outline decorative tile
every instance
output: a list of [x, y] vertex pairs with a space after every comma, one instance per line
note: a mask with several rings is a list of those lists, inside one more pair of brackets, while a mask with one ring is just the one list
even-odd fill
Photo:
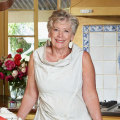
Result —
[[104, 25], [104, 32], [113, 32], [117, 31], [117, 26], [115, 25]]
[[118, 42], [120, 42], [120, 33], [118, 33]]
[[89, 52], [89, 33], [83, 33], [83, 50]]
[[117, 25], [117, 31], [120, 32], [120, 25]]
[[101, 25], [94, 25], [90, 26], [90, 32], [103, 32], [103, 26]]
[[88, 46], [84, 46], [83, 49], [85, 51], [89, 52], [89, 47]]
[[89, 48], [89, 41], [88, 40], [84, 40], [83, 43], [84, 46], [88, 46]]
[[83, 40], [85, 41], [89, 41], [89, 33], [83, 33]]
[[120, 54], [119, 52], [118, 59], [119, 69], [120, 71]]
[[83, 32], [89, 32], [89, 26], [83, 26]]

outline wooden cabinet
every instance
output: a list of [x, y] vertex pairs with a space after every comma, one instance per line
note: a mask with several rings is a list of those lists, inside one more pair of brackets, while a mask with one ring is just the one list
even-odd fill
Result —
[[31, 114], [27, 115], [27, 116], [25, 120], [33, 120], [35, 116], [35, 114]]
[[[108, 116], [103, 116], [103, 120], [120, 120], [120, 117]], [[29, 114], [26, 119], [27, 120], [33, 120], [35, 116], [35, 114]]]
[[103, 116], [103, 120], [120, 120], [120, 117], [108, 116]]
[[119, 16], [120, 14], [120, 0], [71, 0], [71, 6], [70, 10], [71, 14], [75, 15], [76, 16]]

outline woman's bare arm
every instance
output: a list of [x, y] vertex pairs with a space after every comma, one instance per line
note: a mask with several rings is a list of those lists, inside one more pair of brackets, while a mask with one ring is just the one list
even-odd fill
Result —
[[17, 116], [23, 119], [25, 119], [25, 118], [32, 108], [36, 101], [38, 97], [38, 92], [34, 76], [34, 66], [33, 53], [30, 58], [30, 60], [28, 66], [28, 77], [27, 84], [24, 96], [22, 100], [22, 101], [21, 105], [17, 114]]
[[93, 120], [102, 120], [100, 109], [98, 96], [96, 90], [95, 76], [95, 72], [93, 64], [90, 56], [89, 53], [85, 52], [83, 54], [82, 63], [83, 67], [82, 65], [83, 71], [82, 75], [83, 77], [83, 88], [82, 86], [83, 94], [83, 98], [85, 102], [89, 112]]

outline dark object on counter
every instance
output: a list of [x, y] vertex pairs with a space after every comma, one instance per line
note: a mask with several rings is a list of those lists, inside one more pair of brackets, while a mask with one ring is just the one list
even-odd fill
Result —
[[14, 1], [15, 0], [0, 0], [0, 11], [3, 11], [11, 7]]
[[100, 102], [100, 105], [102, 116], [120, 116], [120, 103], [116, 102], [118, 101], [114, 101], [110, 100], [112, 101], [105, 101], [107, 100]]
[[109, 102], [103, 101], [105, 102], [100, 102], [100, 105], [103, 107], [109, 108], [110, 107], [118, 103], [116, 102], [118, 101], [107, 101]]

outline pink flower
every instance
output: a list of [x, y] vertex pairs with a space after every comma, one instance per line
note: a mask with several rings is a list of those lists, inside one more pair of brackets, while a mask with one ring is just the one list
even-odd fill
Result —
[[24, 61], [21, 65], [23, 67], [27, 66], [26, 65]]
[[14, 79], [13, 76], [9, 75], [10, 76], [6, 76], [5, 79], [6, 80], [10, 82]]
[[0, 79], [2, 79], [2, 81], [5, 77], [5, 76], [1, 71], [0, 74]]
[[16, 70], [15, 69], [12, 73], [12, 75], [14, 78], [18, 75], [18, 71]]
[[6, 66], [7, 70], [11, 71], [12, 70], [15, 68], [15, 64], [14, 61], [10, 60], [7, 60], [5, 63], [5, 68]]
[[19, 72], [18, 75], [19, 79], [22, 79], [24, 75], [24, 73], [23, 72]]
[[24, 73], [26, 72], [26, 68], [24, 67], [20, 70]]

